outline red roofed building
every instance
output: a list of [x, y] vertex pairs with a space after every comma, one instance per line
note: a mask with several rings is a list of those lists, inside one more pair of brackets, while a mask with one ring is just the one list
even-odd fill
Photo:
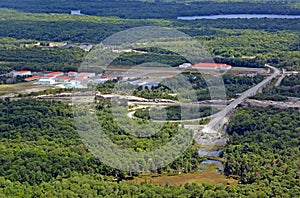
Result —
[[42, 76], [31, 76], [33, 77], [26, 78], [25, 81], [30, 82], [39, 80], [41, 77]]
[[27, 70], [21, 70], [17, 71], [13, 71], [13, 73], [12, 71], [13, 77], [22, 76], [28, 76], [32, 75], [31, 71]]
[[40, 78], [42, 79], [55, 79], [56, 77], [52, 75], [46, 75], [42, 77]]
[[69, 76], [57, 76], [55, 79], [56, 82], [67, 82], [71, 80], [71, 77]]
[[76, 72], [70, 71], [69, 73], [68, 71], [68, 76], [73, 77], [77, 77], [78, 73]]
[[55, 79], [56, 77], [52, 75], [51, 75], [48, 74], [44, 76], [39, 79], [38, 82], [40, 84], [47, 85], [54, 84], [55, 83]]
[[62, 72], [51, 72], [44, 75], [47, 76], [52, 76], [55, 77], [62, 76], [65, 74]]

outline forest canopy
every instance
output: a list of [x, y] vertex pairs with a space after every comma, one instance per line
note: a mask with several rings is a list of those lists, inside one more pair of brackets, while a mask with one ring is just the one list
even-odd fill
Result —
[[70, 13], [71, 10], [81, 10], [82, 14], [102, 16], [117, 16], [123, 18], [133, 18], [137, 19], [146, 18], [154, 18], [175, 19], [179, 16], [211, 15], [222, 14], [288, 14], [294, 15], [300, 13], [300, 9], [296, 6], [294, 6], [296, 1], [291, 0], [287, 1], [236, 1], [238, 2], [230, 1], [191, 1], [186, 2], [184, 1], [138, 1], [116, 0], [105, 1], [107, 0], [100, 0], [96, 1], [92, 0], [78, 1], [80, 0], [48, 1], [46, 5], [43, 0], [29, 0], [25, 1], [21, 0], [12, 0], [8, 1], [2, 1], [0, 4], [0, 8], [12, 8], [21, 11], [37, 13]]
[[[6, 196], [46, 196], [50, 195], [65, 196], [122, 196], [126, 195], [131, 196], [138, 195], [147, 197], [156, 196], [163, 194], [167, 197], [181, 196], [192, 197], [214, 196], [219, 197], [245, 197], [254, 196], [269, 197], [282, 196], [296, 197], [300, 196], [299, 179], [300, 175], [299, 168], [299, 132], [300, 127], [298, 110], [286, 109], [247, 107], [239, 109], [227, 128], [231, 139], [222, 156], [225, 164], [225, 174], [241, 181], [238, 185], [222, 184], [215, 185], [209, 184], [189, 184], [179, 187], [169, 185], [161, 186], [146, 183], [134, 184], [126, 180], [128, 173], [114, 169], [103, 164], [88, 151], [80, 140], [75, 128], [70, 107], [62, 103], [51, 101], [40, 101], [33, 99], [23, 99], [18, 101], [0, 101], [0, 131], [0, 159], [1, 163], [0, 174], [0, 194]], [[162, 144], [176, 132], [174, 126], [170, 125], [152, 140], [139, 140], [122, 133], [111, 119], [105, 124], [102, 119], [103, 124], [111, 128], [111, 136], [117, 144], [131, 146], [135, 149], [146, 149], [153, 144]], [[161, 170], [162, 172], [174, 170], [176, 172], [178, 168], [189, 167], [186, 171], [196, 170], [201, 159], [193, 147], [187, 150], [183, 156], [166, 168]], [[100, 116], [109, 116], [109, 108], [100, 108], [108, 104], [104, 101], [98, 104]]]

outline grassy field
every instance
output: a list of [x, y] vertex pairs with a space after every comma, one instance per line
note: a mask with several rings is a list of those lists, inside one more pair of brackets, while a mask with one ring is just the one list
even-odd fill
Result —
[[25, 94], [35, 92], [42, 91], [51, 88], [50, 86], [41, 85], [37, 84], [29, 83], [19, 83], [17, 84], [8, 84], [0, 85], [0, 95], [13, 94], [17, 94], [21, 93]]
[[38, 87], [40, 85], [36, 85], [31, 83], [19, 83], [17, 84], [6, 84], [0, 85], [0, 92], [7, 91], [16, 91], [24, 89], [24, 90], [30, 88]]
[[215, 171], [217, 167], [216, 165], [209, 165], [207, 169], [204, 172], [183, 174], [174, 175], [170, 176], [170, 175], [148, 176], [142, 176], [134, 178], [134, 181], [128, 181], [135, 184], [139, 184], [144, 182], [153, 184], [158, 185], [163, 185], [167, 184], [174, 185], [178, 186], [187, 184], [188, 183], [194, 183], [201, 184], [205, 183], [212, 184], [220, 184], [235, 185], [239, 182], [238, 181], [234, 179], [225, 177], [225, 176], [215, 172]]

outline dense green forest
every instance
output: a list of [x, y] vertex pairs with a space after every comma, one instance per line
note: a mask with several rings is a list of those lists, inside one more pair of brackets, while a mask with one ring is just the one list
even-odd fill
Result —
[[253, 97], [254, 99], [269, 100], [274, 100], [283, 101], [288, 99], [288, 97], [294, 97], [299, 98], [300, 96], [300, 81], [299, 83], [300, 75], [298, 74], [294, 74], [296, 75], [290, 75], [285, 77], [282, 81], [279, 87], [274, 87], [271, 85], [266, 87], [263, 91], [263, 93], [261, 93]]
[[[50, 181], [58, 177], [67, 178], [74, 174], [100, 175], [104, 179], [109, 180], [110, 176], [117, 181], [136, 174], [122, 171], [111, 168], [103, 164], [86, 149], [81, 140], [74, 123], [72, 108], [65, 104], [59, 102], [49, 101], [39, 101], [31, 99], [22, 99], [20, 100], [11, 102], [7, 101], [0, 101], [0, 141], [1, 147], [0, 158], [2, 166], [0, 168], [0, 175], [12, 181], [26, 182], [32, 185]], [[173, 137], [178, 132], [183, 130], [176, 125], [167, 123], [163, 127], [153, 138], [137, 138], [127, 131], [133, 130], [125, 126], [120, 127], [113, 117], [112, 112], [107, 101], [100, 101], [97, 106], [99, 119], [100, 123], [114, 143], [122, 147], [139, 152], [145, 152], [157, 148]], [[158, 171], [161, 172], [177, 172], [182, 166], [188, 172], [195, 170], [199, 165], [201, 159], [197, 157], [196, 147], [192, 146], [186, 150], [184, 155], [168, 166]], [[136, 125], [135, 130], [142, 130], [143, 124], [125, 120], [124, 122], [130, 122], [128, 126]], [[151, 126], [147, 125], [147, 130], [143, 129], [145, 133], [158, 129], [161, 126]]]
[[281, 196], [292, 197], [300, 197], [300, 191], [299, 181], [300, 175], [300, 155], [299, 148], [300, 138], [299, 140], [300, 126], [299, 111], [291, 109], [284, 110], [276, 109], [271, 107], [265, 108], [248, 107], [240, 109], [234, 116], [228, 127], [228, 132], [230, 136], [230, 143], [224, 152], [223, 156], [226, 160], [225, 167], [225, 171], [227, 175], [234, 175], [238, 176], [241, 182], [245, 184], [252, 184], [253, 187], [258, 186], [269, 197]]
[[71, 10], [81, 10], [82, 14], [104, 16], [117, 16], [123, 18], [133, 18], [137, 19], [146, 18], [162, 18], [175, 19], [179, 16], [211, 15], [222, 14], [247, 14], [251, 13], [260, 14], [299, 14], [300, 10], [295, 5], [296, 1], [252, 1], [235, 2], [229, 1], [221, 2], [223, 1], [194, 1], [182, 2], [175, 1], [171, 2], [161, 1], [137, 1], [115, 0], [106, 1], [104, 0], [100, 0], [96, 1], [92, 0], [78, 1], [66, 0], [62, 2], [60, 1], [49, 1], [45, 4], [43, 0], [28, 0], [25, 2], [21, 0], [13, 0], [9, 1], [4, 1], [0, 2], [0, 8], [10, 8], [26, 12], [45, 13], [70, 13]]
[[[282, 110], [270, 107], [266, 108], [240, 108], [228, 126], [228, 132], [230, 136], [230, 142], [222, 155], [225, 161], [225, 174], [238, 179], [241, 183], [237, 185], [188, 184], [178, 187], [168, 185], [160, 186], [144, 183], [137, 185], [123, 179], [128, 179], [128, 173], [116, 170], [104, 165], [89, 152], [82, 143], [76, 131], [73, 121], [73, 113], [71, 108], [63, 103], [51, 101], [39, 101], [31, 99], [22, 99], [18, 101], [1, 101], [0, 122], [0, 151], [1, 168], [0, 173], [0, 194], [5, 197], [14, 196], [22, 197], [43, 196], [110, 196], [149, 197], [165, 195], [164, 197], [279, 197], [300, 197], [299, 179], [300, 175], [299, 168], [299, 132], [300, 126], [299, 111], [291, 109]], [[160, 134], [149, 140], [143, 138], [139, 140], [119, 130], [109, 115], [110, 111], [107, 101], [100, 101], [97, 106], [101, 122], [110, 128], [111, 137], [115, 143], [138, 151], [151, 148], [151, 146], [163, 144], [176, 133], [178, 127], [167, 124]], [[192, 145], [183, 156], [161, 172], [173, 169], [176, 173], [179, 167], [183, 167], [190, 163], [191, 165], [190, 171], [197, 170], [200, 159]], [[107, 123], [103, 122], [103, 115], [107, 118]], [[123, 180], [118, 182], [114, 180]]]
[[160, 109], [151, 108], [140, 109], [136, 110], [135, 114], [134, 115], [135, 117], [140, 118], [144, 120], [148, 120], [152, 119], [157, 120], [180, 120], [193, 119], [197, 119], [201, 117], [206, 117], [211, 115], [211, 108], [209, 107], [200, 107], [196, 108], [194, 107], [192, 108], [176, 106], [172, 106], [174, 107], [166, 107], [165, 110], [166, 115], [162, 117], [162, 110]]
[[[186, 21], [170, 20], [159, 20], [149, 19], [141, 20], [87, 16], [34, 14], [22, 13], [10, 10], [2, 9], [0, 15], [3, 20], [0, 24], [0, 72], [3, 73], [13, 69], [30, 69], [34, 71], [55, 70], [77, 70], [81, 62], [87, 53], [78, 48], [62, 49], [58, 47], [53, 48], [49, 47], [49, 42], [58, 42], [81, 43], [88, 42], [96, 44], [102, 41], [114, 33], [130, 28], [150, 25], [174, 28], [196, 38], [214, 58], [215, 62], [224, 62], [234, 66], [257, 67], [263, 67], [267, 62], [279, 67], [283, 67], [289, 69], [299, 69], [299, 19], [283, 20], [285, 19], [231, 19]], [[182, 58], [173, 55], [167, 56], [162, 56], [158, 52], [149, 57], [146, 61], [153, 59], [173, 65], [179, 64], [183, 62]], [[128, 63], [139, 63], [143, 61], [143, 57], [135, 56], [131, 54], [126, 54], [115, 61], [122, 61]], [[171, 57], [172, 61], [162, 61]]]
[[282, 82], [280, 86], [275, 88], [271, 93], [275, 95], [279, 95], [291, 97], [300, 97], [300, 76], [298, 73], [297, 75], [293, 75], [285, 77]]

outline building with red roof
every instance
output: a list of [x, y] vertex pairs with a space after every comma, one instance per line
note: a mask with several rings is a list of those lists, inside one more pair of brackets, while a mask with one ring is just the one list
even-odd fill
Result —
[[71, 77], [69, 76], [57, 76], [55, 79], [56, 82], [67, 82], [71, 80]]
[[73, 71], [69, 71], [71, 72], [68, 72], [68, 76], [73, 77], [77, 77], [78, 73]]
[[57, 72], [59, 71], [55, 72], [52, 72], [45, 74], [45, 78], [47, 76], [59, 77], [57, 76], [62, 76], [65, 74], [62, 72]]
[[31, 71], [27, 70], [20, 70], [18, 71], [13, 71], [12, 73], [13, 77], [22, 76], [31, 76], [32, 75]]
[[40, 78], [42, 79], [55, 79], [56, 77], [52, 75], [46, 75], [42, 77]]
[[39, 80], [41, 77], [42, 76], [31, 76], [33, 77], [26, 78], [25, 81], [30, 82]]

